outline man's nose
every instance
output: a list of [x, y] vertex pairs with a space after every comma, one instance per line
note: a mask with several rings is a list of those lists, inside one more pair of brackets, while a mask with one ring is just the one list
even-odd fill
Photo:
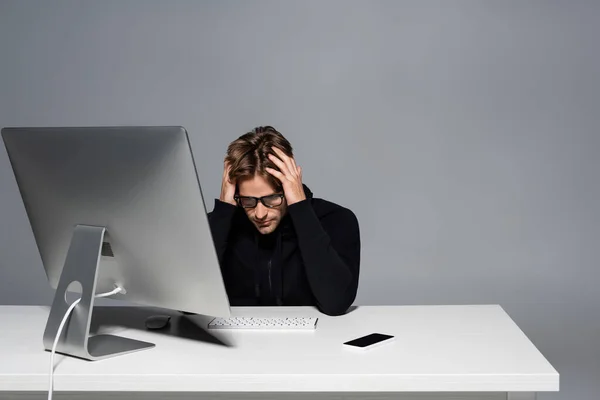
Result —
[[255, 212], [256, 219], [262, 220], [263, 219], [267, 216], [268, 210], [260, 201], [256, 207]]

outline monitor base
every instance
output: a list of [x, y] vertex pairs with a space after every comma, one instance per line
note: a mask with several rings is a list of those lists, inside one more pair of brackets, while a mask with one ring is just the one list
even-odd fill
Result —
[[108, 358], [154, 347], [154, 344], [116, 336], [102, 334], [90, 336], [90, 328], [95, 295], [98, 271], [106, 228], [97, 226], [77, 225], [74, 231], [47, 322], [43, 338], [43, 343], [46, 350], [51, 351], [60, 325], [71, 304], [67, 303], [66, 298], [67, 290], [72, 283], [77, 282], [81, 285], [81, 298], [78, 304], [73, 309], [64, 326], [56, 346], [56, 352], [62, 354], [93, 361]]

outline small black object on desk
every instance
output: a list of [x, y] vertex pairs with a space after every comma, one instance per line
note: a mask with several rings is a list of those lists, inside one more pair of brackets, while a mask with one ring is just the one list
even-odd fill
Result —
[[146, 318], [145, 325], [147, 329], [152, 330], [162, 329], [168, 326], [171, 318], [171, 316], [165, 315], [154, 315]]

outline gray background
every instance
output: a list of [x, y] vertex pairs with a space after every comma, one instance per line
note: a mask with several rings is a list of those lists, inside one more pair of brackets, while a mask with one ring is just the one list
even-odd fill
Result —
[[[600, 50], [600, 1], [208, 1], [0, 1], [0, 126], [111, 125], [115, 124], [182, 125], [189, 130], [209, 211], [219, 193], [223, 154], [228, 142], [257, 125], [272, 124], [291, 140], [306, 183], [319, 196], [352, 208], [360, 218], [363, 244], [362, 274], [357, 304], [465, 304], [500, 303], [561, 374], [561, 393], [540, 395], [540, 399], [596, 400], [600, 394], [600, 292], [597, 288], [600, 224], [598, 176], [600, 141]], [[0, 153], [0, 304], [49, 304], [52, 297], [4, 149]]]

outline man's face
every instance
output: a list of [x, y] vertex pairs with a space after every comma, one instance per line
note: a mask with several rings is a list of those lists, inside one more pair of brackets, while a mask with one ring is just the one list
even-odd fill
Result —
[[[261, 234], [268, 234], [273, 232], [277, 227], [286, 213], [287, 209], [287, 204], [284, 197], [280, 205], [273, 207], [267, 207], [260, 201], [257, 202], [256, 207], [252, 208], [244, 208], [249, 219]], [[277, 192], [269, 183], [266, 179], [259, 175], [255, 175], [254, 177], [243, 180], [238, 183], [238, 194], [242, 197], [246, 196], [259, 198], [276, 194], [284, 194], [281, 192]]]

